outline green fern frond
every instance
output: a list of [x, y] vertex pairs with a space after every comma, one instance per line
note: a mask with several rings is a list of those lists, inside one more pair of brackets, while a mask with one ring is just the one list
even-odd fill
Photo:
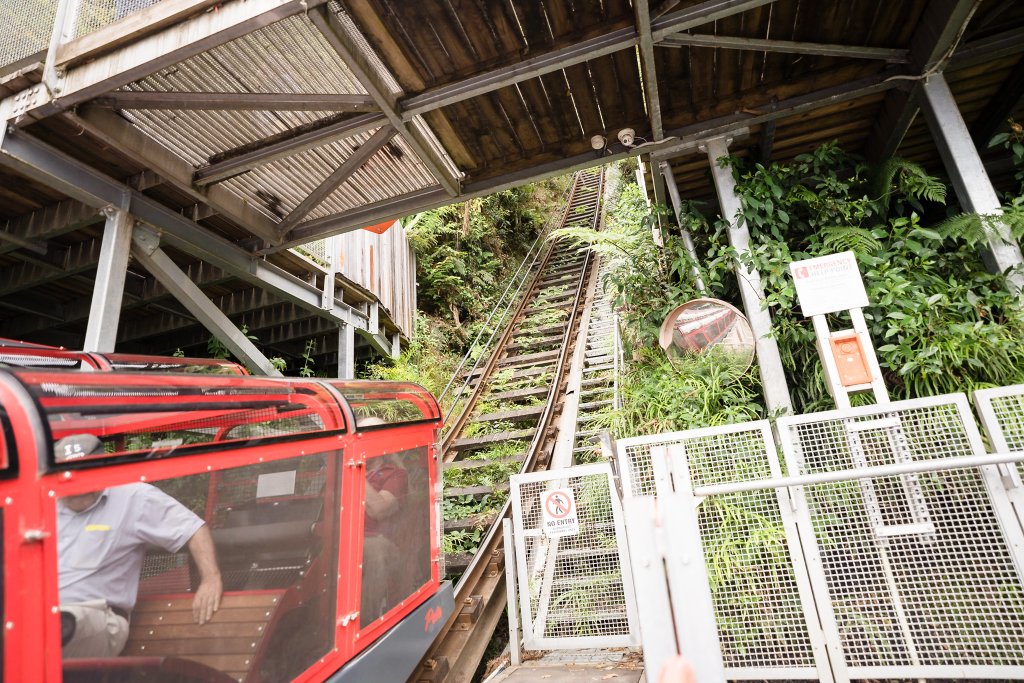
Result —
[[868, 229], [852, 226], [831, 226], [822, 228], [820, 232], [823, 245], [831, 251], [838, 252], [850, 250], [861, 254], [870, 254], [875, 253], [882, 249], [882, 243]]
[[942, 235], [944, 239], [961, 240], [967, 244], [973, 246], [987, 239], [986, 227], [979, 215], [974, 213], [964, 213], [946, 219], [933, 227], [935, 231]]
[[876, 165], [869, 184], [869, 196], [878, 203], [880, 211], [885, 217], [890, 202], [889, 198], [894, 192], [908, 198], [925, 200], [944, 204], [946, 197], [946, 186], [939, 180], [929, 175], [920, 165], [898, 157], [891, 157]]

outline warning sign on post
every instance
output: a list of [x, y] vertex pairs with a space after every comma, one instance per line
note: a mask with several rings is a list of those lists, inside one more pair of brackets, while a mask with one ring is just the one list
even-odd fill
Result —
[[578, 515], [572, 489], [559, 489], [541, 492], [540, 498], [542, 513], [543, 533], [550, 537], [555, 536], [574, 535], [579, 533]]
[[870, 303], [857, 264], [855, 255], [851, 250], [841, 253], [799, 261], [790, 262], [790, 266], [802, 312], [805, 317], [865, 307]]

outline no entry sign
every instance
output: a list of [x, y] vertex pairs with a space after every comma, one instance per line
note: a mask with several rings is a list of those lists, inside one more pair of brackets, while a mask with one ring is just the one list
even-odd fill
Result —
[[542, 512], [543, 531], [548, 537], [579, 534], [578, 514], [572, 489], [557, 489], [540, 493], [540, 500]]

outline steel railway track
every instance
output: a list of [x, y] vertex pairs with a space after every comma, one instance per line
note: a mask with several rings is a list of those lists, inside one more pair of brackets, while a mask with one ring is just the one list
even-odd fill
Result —
[[[441, 450], [446, 483], [444, 496], [447, 501], [469, 501], [488, 496], [506, 498], [508, 475], [547, 468], [558, 437], [557, 432], [586, 297], [596, 270], [590, 252], [560, 241], [549, 245], [531, 284], [486, 362], [471, 372], [468, 380], [473, 390], [442, 440]], [[484, 526], [486, 530], [475, 553], [445, 555], [447, 574], [461, 576], [456, 585], [456, 613], [445, 627], [412, 681], [468, 683], [476, 671], [506, 603], [501, 521], [508, 513], [507, 501], [496, 514], [445, 521], [445, 532], [463, 532]], [[601, 171], [586, 171], [576, 174], [559, 225], [598, 227], [604, 179]], [[458, 482], [472, 478], [474, 472], [485, 472], [488, 483], [461, 487]]]

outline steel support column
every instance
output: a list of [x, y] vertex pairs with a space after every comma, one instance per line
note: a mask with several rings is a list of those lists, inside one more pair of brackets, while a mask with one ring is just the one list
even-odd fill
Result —
[[988, 248], [983, 255], [987, 267], [994, 272], [1004, 272], [1011, 268], [1016, 269], [1008, 278], [1011, 288], [1018, 292], [1024, 289], [1024, 273], [1019, 267], [1022, 263], [1022, 251], [1003, 222], [993, 218], [1001, 214], [1001, 205], [954, 98], [943, 75], [938, 73], [927, 79], [921, 86], [923, 111], [963, 210], [981, 215], [988, 235]]
[[282, 375], [248, 338], [206, 296], [170, 258], [159, 246], [159, 236], [147, 229], [139, 229], [133, 237], [132, 253], [136, 259], [155, 278], [213, 334], [238, 358], [255, 373], [270, 376]]
[[353, 326], [346, 324], [341, 324], [338, 329], [338, 377], [341, 379], [353, 379], [355, 376], [355, 339]]
[[114, 351], [127, 271], [134, 220], [126, 211], [111, 207], [105, 211], [107, 215], [95, 280], [91, 305], [83, 350], [108, 353]]
[[[793, 412], [786, 378], [776, 340], [770, 336], [772, 324], [770, 312], [762, 306], [765, 296], [759, 273], [747, 267], [738, 259], [735, 264], [744, 310], [755, 335], [757, 359], [767, 408], [773, 414]], [[750, 233], [740, 215], [741, 204], [736, 192], [731, 169], [722, 167], [718, 160], [729, 155], [726, 137], [719, 137], [705, 141], [700, 147], [708, 155], [718, 197], [722, 217], [731, 222], [728, 232], [729, 241], [741, 258], [750, 252]]]
[[670, 164], [666, 161], [661, 161], [659, 165], [679, 228], [684, 247], [693, 261], [690, 271], [691, 276], [698, 291], [705, 292], [706, 288], [698, 267], [699, 260], [691, 233], [684, 225], [682, 219], [682, 203], [677, 184]]

